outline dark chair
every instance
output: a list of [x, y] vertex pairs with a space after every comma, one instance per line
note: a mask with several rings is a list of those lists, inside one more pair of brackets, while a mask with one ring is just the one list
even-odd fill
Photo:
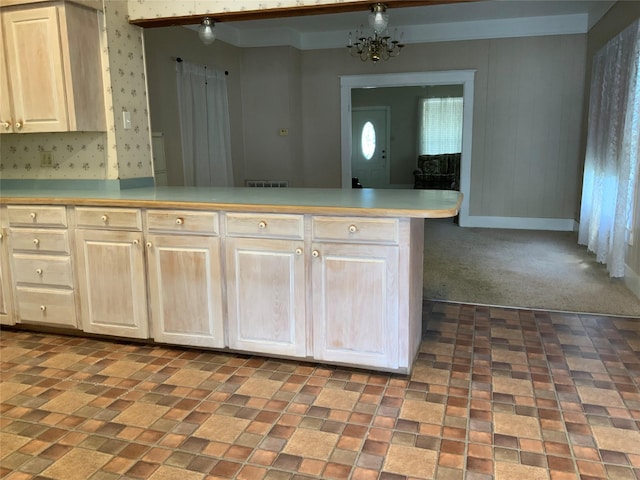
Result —
[[418, 168], [413, 172], [414, 176], [414, 189], [430, 189], [453, 190], [459, 190], [460, 174], [460, 153], [454, 153], [450, 154], [420, 155], [418, 158]]

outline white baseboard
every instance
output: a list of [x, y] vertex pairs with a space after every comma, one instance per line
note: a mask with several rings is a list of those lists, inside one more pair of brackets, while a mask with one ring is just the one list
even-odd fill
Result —
[[640, 275], [634, 271], [627, 265], [625, 265], [625, 274], [624, 281], [626, 286], [631, 290], [633, 294], [640, 298]]
[[577, 231], [577, 222], [573, 219], [543, 218], [513, 217], [481, 216], [461, 216], [459, 220], [460, 226], [465, 227], [495, 228], [514, 229], [541, 230], [566, 231]]

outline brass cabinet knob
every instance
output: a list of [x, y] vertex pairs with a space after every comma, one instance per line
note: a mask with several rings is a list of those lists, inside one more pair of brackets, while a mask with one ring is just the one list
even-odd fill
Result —
[[265, 229], [267, 225], [268, 224], [264, 221], [260, 221], [258, 225], [259, 228], [261, 229]]
[[175, 221], [176, 225], [183, 225], [184, 223], [184, 219], [179, 217], [178, 219], [177, 217]]
[[358, 230], [356, 226], [356, 225], [351, 224], [353, 225], [349, 225], [348, 229], [350, 233], [354, 233]]

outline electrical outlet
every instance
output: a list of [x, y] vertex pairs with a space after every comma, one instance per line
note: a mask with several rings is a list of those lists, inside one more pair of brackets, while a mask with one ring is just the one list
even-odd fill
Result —
[[49, 168], [53, 167], [53, 153], [50, 151], [42, 151], [41, 154], [41, 159], [40, 166], [44, 168]]

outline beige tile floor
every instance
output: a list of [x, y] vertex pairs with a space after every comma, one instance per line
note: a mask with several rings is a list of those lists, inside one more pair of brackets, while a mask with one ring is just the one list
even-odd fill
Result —
[[640, 479], [640, 319], [569, 314], [426, 302], [423, 341], [411, 377], [355, 369], [202, 350], [109, 341], [4, 329], [0, 336], [0, 478], [8, 479], [108, 480], [113, 479], [236, 479], [240, 480], [367, 479], [399, 480], [442, 479], [489, 480]]

